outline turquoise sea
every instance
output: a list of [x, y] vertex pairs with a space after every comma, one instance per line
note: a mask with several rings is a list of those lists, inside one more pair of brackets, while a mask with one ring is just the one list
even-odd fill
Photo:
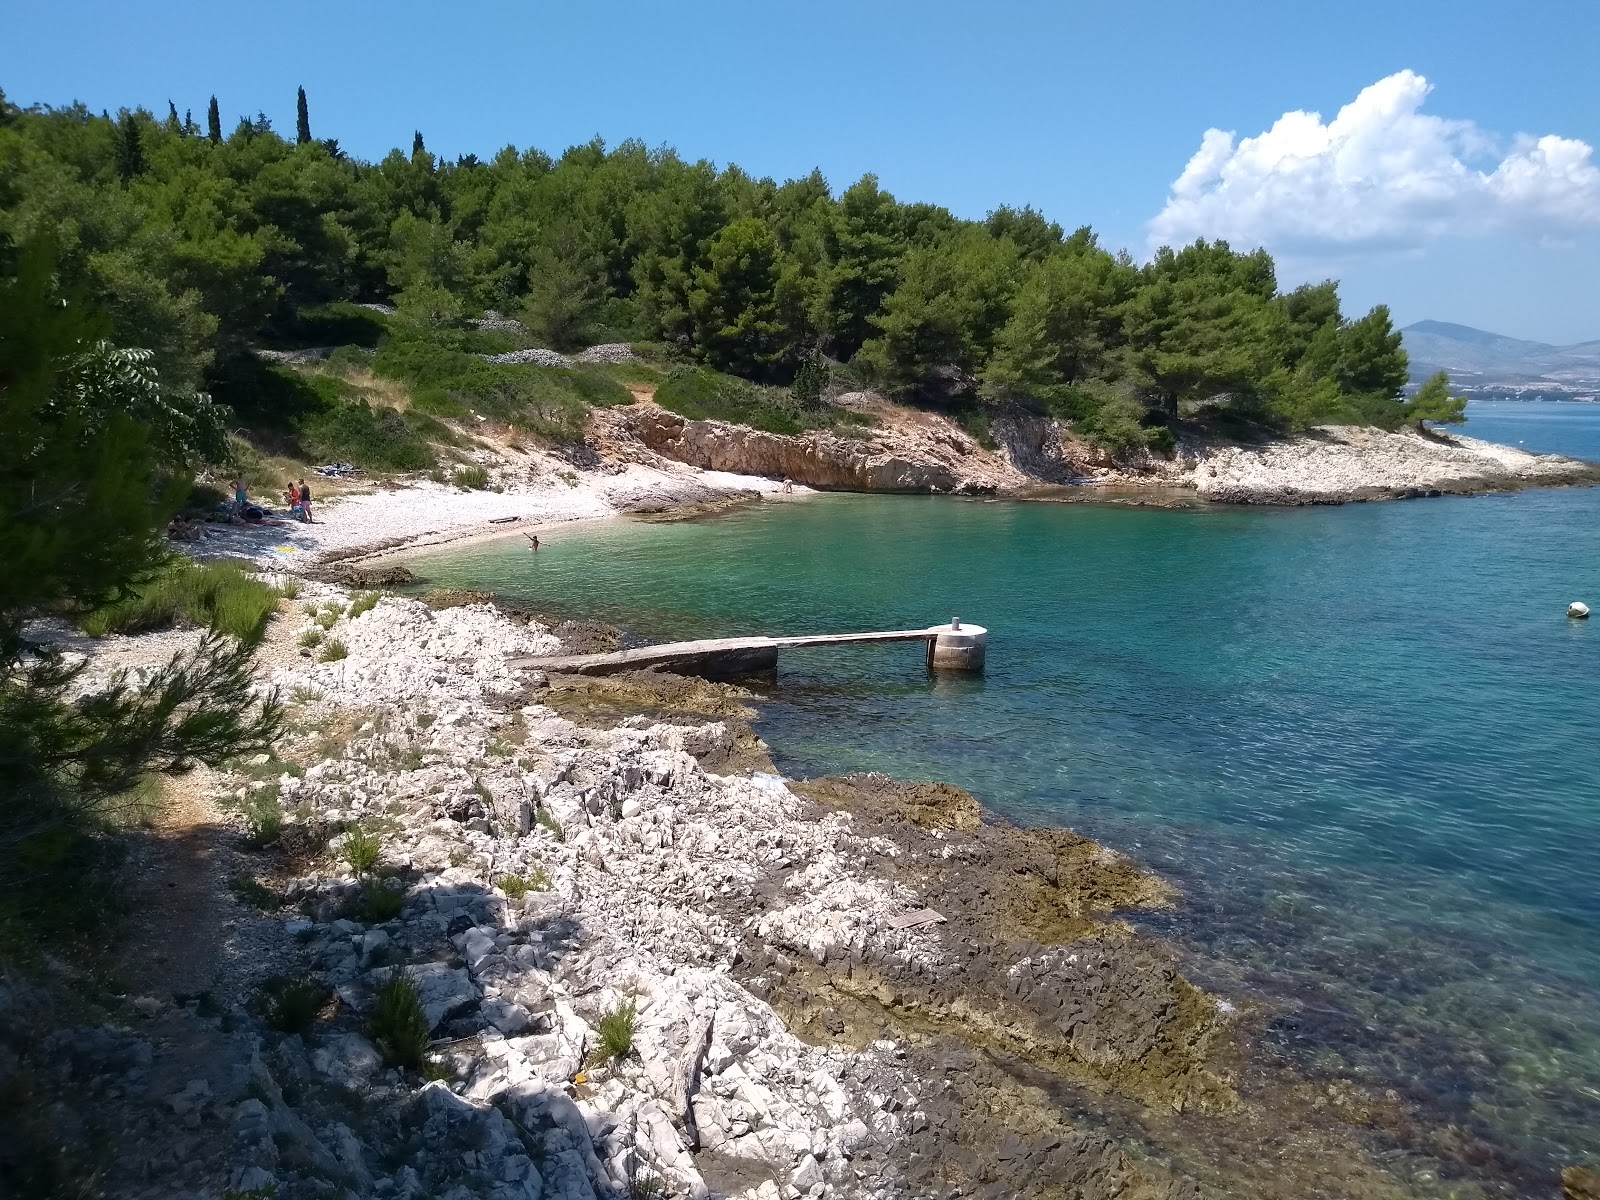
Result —
[[[929, 677], [916, 646], [786, 652], [775, 684], [762, 688], [761, 730], [788, 775], [868, 770], [953, 781], [1017, 822], [1065, 824], [1134, 855], [1182, 886], [1184, 906], [1140, 920], [1179, 947], [1197, 981], [1262, 1008], [1261, 1045], [1314, 1076], [1391, 1089], [1420, 1121], [1381, 1128], [1399, 1172], [1436, 1173], [1509, 1196], [1549, 1194], [1559, 1166], [1600, 1157], [1600, 621], [1568, 621], [1569, 600], [1600, 606], [1600, 488], [1303, 509], [1158, 510], [1116, 506], [831, 495], [679, 524], [618, 523], [550, 533], [536, 558], [519, 541], [476, 545], [415, 563], [430, 585], [487, 588], [557, 611], [614, 621], [645, 640], [719, 634], [846, 631], [928, 625], [955, 616], [990, 627], [989, 668], [981, 678]], [[1600, 460], [1600, 405], [1474, 403], [1466, 431], [1477, 437]]]

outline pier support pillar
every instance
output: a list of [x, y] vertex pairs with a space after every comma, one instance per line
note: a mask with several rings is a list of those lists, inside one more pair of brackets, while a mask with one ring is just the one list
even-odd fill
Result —
[[984, 669], [987, 631], [985, 627], [963, 623], [957, 617], [950, 624], [933, 627], [931, 631], [938, 635], [928, 643], [928, 665], [930, 669], [949, 670], [980, 671]]

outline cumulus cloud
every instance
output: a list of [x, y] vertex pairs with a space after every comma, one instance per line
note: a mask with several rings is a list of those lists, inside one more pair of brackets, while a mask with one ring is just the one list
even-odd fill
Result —
[[1186, 243], [1197, 237], [1224, 238], [1238, 246], [1264, 245], [1276, 250], [1307, 252], [1418, 246], [1443, 235], [1477, 235], [1513, 229], [1549, 238], [1600, 224], [1600, 172], [1588, 143], [1554, 135], [1518, 137], [1508, 148], [1500, 147], [1471, 121], [1446, 119], [1420, 111], [1432, 86], [1415, 72], [1402, 71], [1370, 85], [1326, 124], [1318, 113], [1287, 112], [1262, 134], [1238, 140], [1235, 133], [1210, 128], [1172, 189], [1166, 205], [1149, 225], [1152, 245]]

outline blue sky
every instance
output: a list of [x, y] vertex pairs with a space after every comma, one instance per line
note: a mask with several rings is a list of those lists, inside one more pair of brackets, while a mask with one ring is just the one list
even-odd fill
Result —
[[314, 133], [374, 158], [421, 129], [435, 153], [488, 155], [509, 142], [555, 151], [598, 134], [613, 142], [630, 136], [782, 179], [820, 167], [837, 189], [870, 170], [901, 199], [932, 201], [974, 217], [1001, 203], [1034, 205], [1069, 227], [1091, 223], [1108, 243], [1143, 257], [1158, 237], [1224, 236], [1273, 249], [1284, 281], [1339, 277], [1350, 310], [1386, 300], [1402, 323], [1429, 317], [1557, 343], [1600, 338], [1600, 173], [1588, 148], [1600, 145], [1600, 4], [1594, 0], [1296, 3], [1023, 2], [743, 3], [303, 3], [240, 5], [149, 0], [134, 7], [101, 0], [3, 0], [0, 85], [14, 102], [192, 108], [198, 118], [215, 92], [227, 122], [259, 110], [291, 130], [296, 85], [307, 87]]

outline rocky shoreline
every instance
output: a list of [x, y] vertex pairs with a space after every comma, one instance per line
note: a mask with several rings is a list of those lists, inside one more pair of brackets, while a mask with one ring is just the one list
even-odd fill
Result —
[[[75, 1097], [68, 1146], [101, 1164], [101, 1195], [593, 1199], [658, 1195], [776, 1198], [1002, 1197], [1419, 1196], [1384, 1170], [1362, 1125], [1390, 1100], [1330, 1092], [1250, 1067], [1248, 1010], [1189, 984], [1170, 953], [1117, 918], [1119, 912], [1173, 903], [1171, 889], [1120, 854], [1063, 830], [1023, 830], [995, 820], [959, 789], [866, 776], [793, 783], [774, 774], [739, 689], [657, 674], [581, 680], [512, 669], [509, 659], [558, 649], [550, 630], [478, 602], [439, 608], [391, 596], [352, 618], [346, 592], [310, 583], [303, 597], [329, 612], [346, 657], [319, 663], [298, 651], [296, 622], [280, 618], [264, 655], [264, 678], [290, 702], [292, 732], [275, 752], [204, 782], [230, 816], [217, 833], [234, 891], [202, 932], [219, 943], [209, 979], [84, 1006], [65, 1020], [44, 991], [19, 982], [3, 994], [12, 1053], [44, 1095]], [[371, 1032], [376, 993], [399, 970], [417, 982], [432, 1044], [421, 1073], [388, 1065]], [[292, 980], [316, 990], [317, 1015], [303, 1034], [272, 1028], [271, 989]], [[267, 806], [283, 823], [268, 849], [252, 849], [241, 827]], [[626, 1052], [606, 1058], [604, 1032], [624, 1011], [636, 1013]], [[356, 835], [378, 840], [377, 862], [357, 874], [349, 844]], [[395, 891], [399, 912], [373, 911], [371, 889]]]
[[1296, 436], [1243, 445], [1209, 439], [1194, 430], [1180, 431], [1172, 457], [1142, 454], [1115, 458], [1082, 440], [1062, 421], [1019, 413], [1000, 416], [992, 426], [997, 445], [988, 449], [951, 421], [937, 414], [903, 409], [861, 392], [839, 402], [876, 422], [870, 426], [783, 436], [716, 421], [690, 420], [647, 402], [596, 413], [592, 438], [607, 459], [662, 467], [678, 463], [709, 470], [783, 478], [818, 488], [857, 491], [1029, 496], [1052, 484], [1079, 499], [1178, 507], [1198, 501], [1232, 504], [1287, 505], [1325, 504], [1600, 483], [1600, 466], [1555, 455], [1539, 455], [1438, 430], [1320, 427]]

